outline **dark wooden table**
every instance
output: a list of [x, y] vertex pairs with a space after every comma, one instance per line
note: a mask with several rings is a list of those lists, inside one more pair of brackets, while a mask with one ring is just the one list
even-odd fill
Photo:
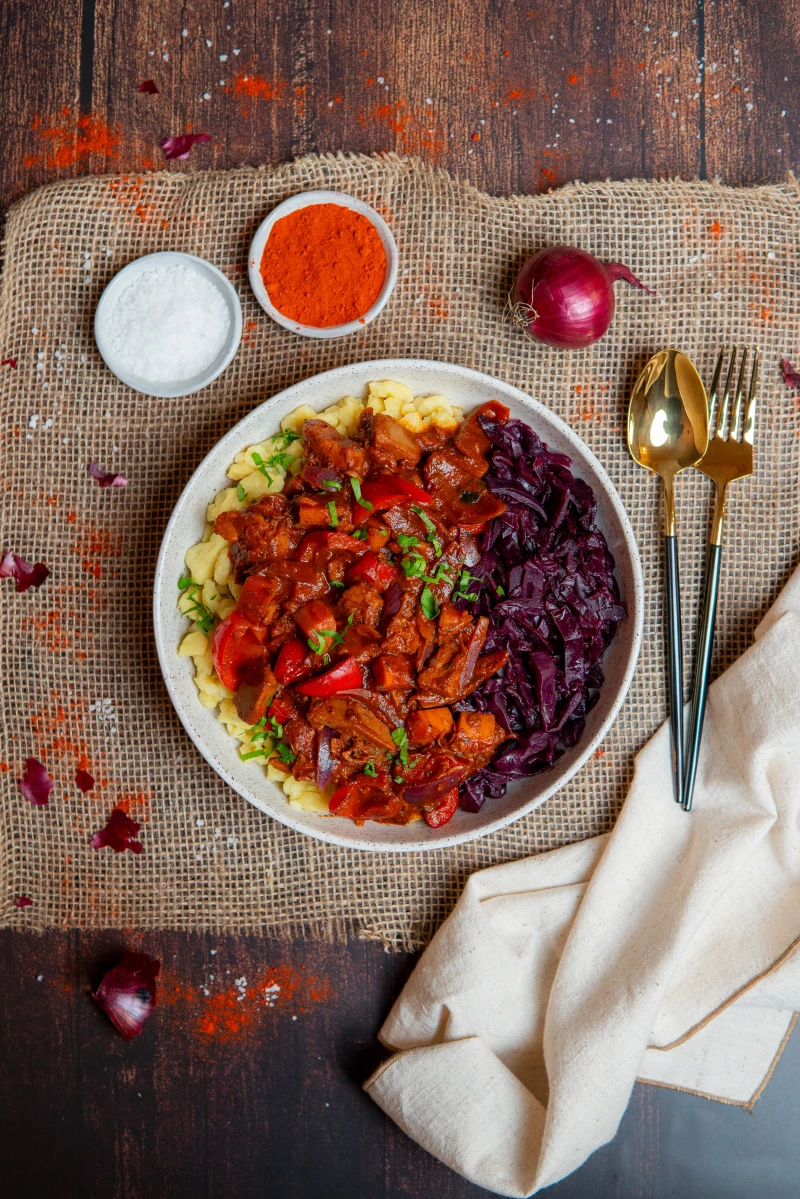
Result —
[[[0, 203], [6, 204], [44, 181], [87, 173], [160, 167], [160, 138], [192, 129], [213, 135], [179, 170], [274, 162], [313, 150], [416, 152], [493, 193], [532, 192], [575, 179], [700, 175], [737, 186], [779, 179], [797, 164], [800, 7], [785, 0], [759, 5], [741, 0], [633, 0], [615, 5], [603, 0], [271, 0], [4, 0], [0, 8]], [[181, 934], [55, 933], [38, 938], [0, 934], [0, 1194], [11, 1199], [141, 1199], [145, 1196], [305, 1199], [318, 1194], [337, 1199], [456, 1199], [481, 1194], [405, 1138], [360, 1091], [360, 1084], [381, 1058], [374, 1033], [414, 962], [358, 941], [346, 946]], [[795, 1035], [754, 1114], [662, 1089], [637, 1086], [616, 1140], [549, 1193], [562, 1199], [727, 1199], [798, 1196], [800, 1037]], [[87, 987], [123, 948], [139, 948], [165, 962], [162, 1002], [139, 1040], [125, 1045], [87, 997]], [[272, 978], [282, 987], [273, 1009], [254, 1009], [247, 988]], [[137, 93], [144, 79], [156, 80], [159, 96]]]

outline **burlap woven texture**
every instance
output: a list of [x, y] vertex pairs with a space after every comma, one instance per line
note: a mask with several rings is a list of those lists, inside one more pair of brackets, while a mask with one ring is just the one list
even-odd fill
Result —
[[[17, 596], [10, 581], [3, 584], [3, 806], [0, 893], [3, 921], [23, 927], [161, 927], [335, 938], [351, 931], [401, 949], [423, 944], [451, 908], [470, 872], [609, 830], [630, 780], [633, 756], [665, 715], [658, 484], [628, 460], [624, 442], [624, 411], [635, 375], [652, 352], [671, 343], [690, 353], [707, 379], [722, 340], [755, 341], [763, 352], [755, 478], [732, 488], [714, 672], [738, 657], [796, 561], [798, 405], [779, 377], [778, 359], [798, 347], [797, 256], [799, 196], [795, 182], [746, 190], [677, 181], [577, 184], [540, 197], [491, 198], [415, 161], [341, 155], [310, 157], [276, 168], [85, 179], [48, 186], [17, 204], [8, 218], [0, 322], [0, 356], [18, 361], [0, 368], [3, 419], [3, 547], [48, 564], [53, 574], [41, 590]], [[628, 510], [641, 548], [648, 596], [643, 653], [629, 697], [603, 749], [561, 793], [505, 831], [459, 849], [397, 857], [337, 849], [297, 835], [253, 809], [222, 783], [193, 747], [170, 706], [157, 664], [150, 619], [152, 575], [162, 532], [181, 489], [203, 455], [230, 426], [265, 398], [302, 378], [347, 361], [417, 356], [460, 363], [503, 378], [539, 398], [579, 431], [607, 468]], [[392, 225], [401, 256], [398, 288], [383, 315], [360, 335], [335, 342], [302, 340], [274, 325], [257, 306], [246, 279], [246, 251], [255, 226], [274, 205], [296, 191], [321, 187], [344, 190], [373, 204]], [[166, 248], [186, 250], [215, 262], [239, 288], [245, 316], [244, 344], [223, 377], [194, 398], [162, 400], [135, 394], [108, 373], [94, 345], [91, 318], [110, 276], [136, 256]], [[618, 283], [616, 317], [609, 333], [592, 348], [572, 355], [533, 344], [503, 320], [502, 308], [515, 272], [533, 248], [556, 243], [578, 244], [605, 259], [623, 261], [658, 294], [653, 298]], [[690, 652], [711, 499], [709, 481], [690, 471], [677, 488], [687, 656]], [[142, 855], [91, 850], [89, 839], [121, 796], [142, 825]], [[29, 754], [45, 761], [56, 783], [48, 808], [35, 808], [21, 796], [16, 781]], [[85, 472], [91, 458], [128, 476], [128, 488], [100, 490]], [[99, 782], [85, 798], [73, 782], [81, 758]], [[32, 907], [14, 908], [18, 895], [30, 896]]]

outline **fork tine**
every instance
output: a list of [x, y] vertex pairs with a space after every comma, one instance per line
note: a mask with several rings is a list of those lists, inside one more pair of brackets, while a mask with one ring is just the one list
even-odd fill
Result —
[[718, 415], [717, 395], [723, 364], [727, 349], [727, 345], [723, 344], [718, 357], [708, 398], [709, 439], [715, 437], [717, 415]]
[[745, 345], [737, 382], [734, 407], [732, 415], [730, 435], [733, 440], [740, 441], [742, 432], [743, 392], [746, 368], [748, 360], [750, 347]]
[[759, 359], [759, 350], [757, 346], [754, 350], [754, 355], [753, 366], [748, 394], [748, 403], [746, 413], [744, 435], [743, 440], [752, 446], [754, 442], [754, 428]]
[[738, 345], [734, 343], [731, 353], [729, 362], [724, 394], [720, 407], [716, 428], [716, 436], [725, 439], [727, 435], [726, 427], [729, 409], [730, 398], [732, 385], [734, 378], [735, 365], [738, 352]]

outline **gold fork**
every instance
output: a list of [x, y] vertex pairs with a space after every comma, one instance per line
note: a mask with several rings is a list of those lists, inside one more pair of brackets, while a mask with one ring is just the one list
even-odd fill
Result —
[[706, 703], [718, 595], [721, 552], [727, 485], [733, 481], [752, 474], [756, 387], [758, 376], [759, 350], [754, 349], [752, 372], [745, 402], [743, 390], [750, 347], [745, 345], [738, 374], [729, 429], [727, 425], [738, 350], [735, 343], [731, 353], [723, 398], [717, 405], [717, 394], [727, 348], [723, 345], [716, 366], [709, 398], [709, 449], [696, 467], [713, 480], [716, 486], [716, 502], [708, 553], [704, 598], [695, 664], [695, 673], [685, 770], [683, 807], [687, 811], [691, 810]]

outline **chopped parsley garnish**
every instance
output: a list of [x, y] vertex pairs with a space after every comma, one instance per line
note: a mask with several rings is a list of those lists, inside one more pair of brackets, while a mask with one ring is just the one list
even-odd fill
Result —
[[436, 558], [441, 557], [442, 553], [441, 543], [437, 535], [437, 531], [435, 525], [419, 505], [412, 505], [412, 511], [419, 516], [426, 528], [428, 535], [426, 539], [434, 548]]
[[354, 496], [358, 504], [366, 510], [372, 511], [374, 505], [369, 501], [362, 498], [360, 481], [355, 476], [350, 476], [350, 481]]
[[358, 540], [366, 540], [368, 535], [366, 529], [360, 528], [353, 531], [351, 535]]
[[[308, 639], [307, 643], [310, 649], [316, 654], [320, 656], [327, 653], [332, 646], [339, 644], [343, 641], [343, 636], [335, 630], [315, 630]], [[325, 639], [330, 639], [330, 646], [328, 643]]]
[[295, 441], [300, 439], [300, 434], [291, 430], [285, 430], [278, 434], [273, 436], [272, 441], [277, 449], [285, 449]]
[[477, 600], [478, 595], [475, 591], [471, 593], [466, 590], [471, 581], [483, 582], [479, 576], [472, 576], [466, 567], [461, 572], [458, 582], [457, 589], [452, 598], [473, 602]]
[[194, 620], [203, 633], [209, 633], [213, 626], [215, 618], [213, 613], [207, 608], [202, 603], [197, 597], [200, 592], [200, 586], [184, 576], [177, 581], [179, 588], [189, 602], [189, 609], [184, 614]]
[[254, 451], [252, 455], [253, 461], [260, 472], [267, 479], [270, 486], [273, 484], [273, 479], [267, 469], [267, 464], [261, 456], [259, 452]]
[[399, 545], [402, 549], [407, 550], [420, 544], [419, 540], [416, 536], [404, 534], [398, 534], [397, 540]]
[[341, 490], [341, 483], [336, 480], [323, 479], [322, 484], [324, 489], [335, 492]]
[[294, 762], [296, 756], [286, 742], [280, 741], [274, 746], [274, 752], [284, 764], [289, 765]]
[[435, 620], [439, 614], [439, 607], [429, 587], [426, 585], [423, 589], [420, 598], [420, 607], [425, 617], [429, 620]]
[[363, 772], [365, 775], [372, 778], [377, 777], [377, 770], [375, 766], [372, 762], [368, 762], [365, 766]]
[[426, 561], [418, 551], [415, 550], [401, 558], [401, 565], [404, 575], [408, 578], [424, 578], [427, 567]]
[[496, 589], [499, 597], [504, 598], [506, 595], [505, 589], [499, 584]]
[[241, 482], [237, 486], [236, 491], [237, 497], [240, 502], [244, 502], [246, 498], [246, 492]]
[[266, 715], [259, 720], [259, 722], [251, 727], [251, 740], [254, 744], [258, 741], [263, 741], [269, 734], [269, 733], [266, 727]]
[[327, 503], [327, 507], [329, 514], [331, 526], [335, 528], [339, 526], [339, 521], [335, 501], [332, 500]]
[[265, 756], [265, 751], [262, 747], [239, 755], [242, 761], [247, 761], [257, 757], [261, 757]]
[[296, 756], [288, 745], [283, 739], [283, 725], [279, 723], [274, 716], [269, 721], [271, 734], [275, 739], [275, 743], [273, 748], [274, 752], [277, 756], [284, 764], [289, 765], [294, 761]]
[[331, 586], [341, 588], [345, 587], [344, 581], [338, 580], [329, 580]]
[[408, 741], [405, 729], [401, 727], [392, 731], [391, 734], [392, 739], [398, 747], [398, 756], [403, 767], [407, 769], [408, 763]]

